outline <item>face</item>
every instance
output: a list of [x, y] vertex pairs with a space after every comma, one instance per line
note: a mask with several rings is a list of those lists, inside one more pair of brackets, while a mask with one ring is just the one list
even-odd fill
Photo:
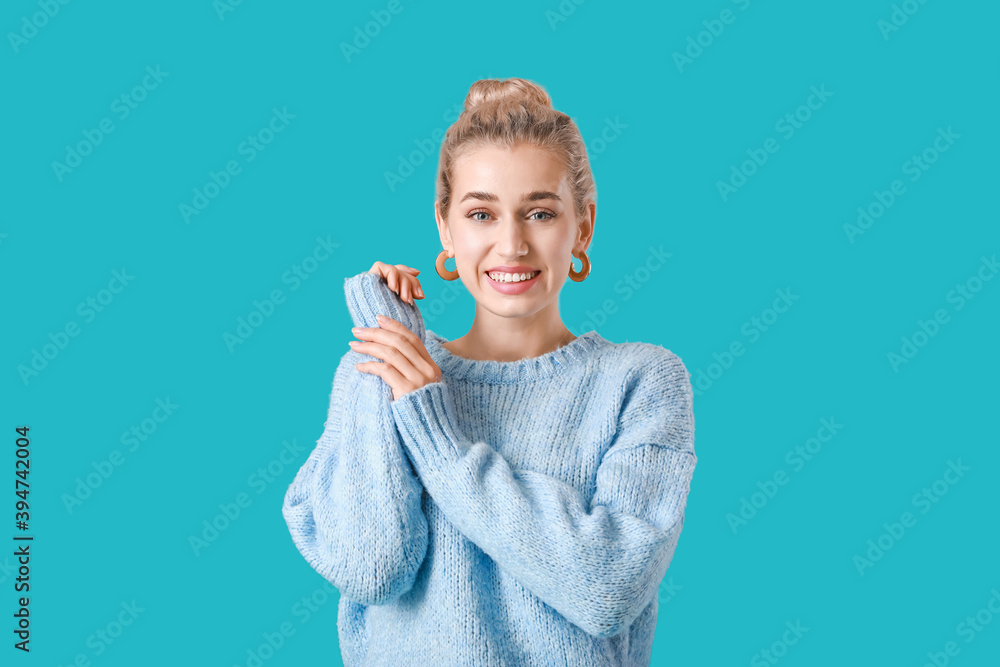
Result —
[[452, 251], [459, 276], [480, 307], [501, 317], [526, 317], [551, 307], [558, 313], [558, 293], [568, 276], [573, 254], [587, 249], [592, 233], [596, 206], [591, 203], [583, 219], [576, 218], [571, 192], [561, 163], [547, 151], [521, 143], [510, 150], [498, 147], [484, 147], [461, 158], [454, 165], [452, 182], [453, 194], [447, 221], [442, 221], [435, 203], [443, 247]]

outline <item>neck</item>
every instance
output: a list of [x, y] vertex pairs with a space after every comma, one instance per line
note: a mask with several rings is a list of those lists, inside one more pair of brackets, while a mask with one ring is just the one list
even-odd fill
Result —
[[481, 318], [478, 314], [467, 334], [444, 345], [445, 349], [459, 356], [474, 360], [511, 361], [537, 357], [560, 348], [577, 338], [565, 326], [558, 317], [544, 317], [508, 318], [493, 316]]

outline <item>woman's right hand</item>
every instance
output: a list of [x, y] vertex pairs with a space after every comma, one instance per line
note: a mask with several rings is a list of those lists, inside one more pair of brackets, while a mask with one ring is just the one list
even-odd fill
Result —
[[391, 265], [377, 260], [368, 273], [379, 274], [392, 291], [396, 292], [403, 301], [414, 304], [414, 298], [425, 298], [416, 275], [421, 271], [401, 264]]

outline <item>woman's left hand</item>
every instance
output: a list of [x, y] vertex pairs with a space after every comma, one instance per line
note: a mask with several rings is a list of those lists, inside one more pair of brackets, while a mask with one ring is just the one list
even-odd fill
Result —
[[373, 374], [379, 376], [392, 388], [394, 400], [424, 385], [441, 380], [441, 370], [434, 362], [421, 339], [400, 322], [382, 315], [378, 315], [379, 327], [371, 328], [352, 328], [352, 333], [362, 341], [350, 341], [350, 346], [353, 350], [381, 359], [383, 363], [372, 361], [357, 363], [356, 367], [359, 371]]

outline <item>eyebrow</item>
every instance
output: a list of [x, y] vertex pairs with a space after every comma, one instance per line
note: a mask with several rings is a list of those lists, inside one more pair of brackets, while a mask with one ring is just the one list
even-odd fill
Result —
[[[550, 191], [533, 191], [522, 196], [522, 201], [534, 201], [546, 199], [550, 199], [558, 201], [562, 201], [560, 197], [555, 193]], [[473, 199], [491, 202], [498, 202], [499, 198], [494, 194], [483, 191], [469, 191], [459, 202], [460, 204], [468, 199]]]

